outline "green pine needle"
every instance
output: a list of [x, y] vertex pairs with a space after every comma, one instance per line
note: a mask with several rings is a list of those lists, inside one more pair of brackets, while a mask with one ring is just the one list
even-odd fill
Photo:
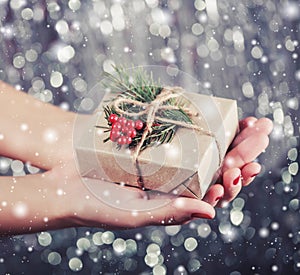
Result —
[[[112, 92], [117, 94], [122, 97], [131, 99], [150, 104], [162, 90], [163, 88], [159, 83], [154, 82], [152, 72], [150, 75], [142, 69], [137, 69], [134, 73], [134, 75], [129, 75], [123, 67], [114, 67], [115, 74], [105, 73], [106, 79], [104, 83], [104, 87], [109, 89]], [[154, 146], [160, 144], [171, 142], [175, 135], [177, 130], [180, 126], [168, 123], [163, 123], [159, 121], [154, 121], [151, 134], [149, 133], [141, 149], [142, 151], [149, 146]], [[185, 105], [184, 99], [179, 100], [174, 98], [165, 102], [164, 104], [178, 107], [178, 110], [159, 110], [156, 114], [156, 116], [186, 123], [192, 123], [190, 116], [182, 109]], [[131, 113], [136, 113], [143, 110], [140, 106], [134, 106], [133, 104], [125, 103], [120, 107], [125, 111], [130, 110]], [[107, 105], [104, 109], [105, 118], [110, 126], [109, 118], [110, 114], [116, 114], [120, 116], [116, 111], [113, 106]], [[143, 129], [138, 131], [136, 137], [133, 138], [129, 148], [134, 148], [140, 141], [143, 133]], [[145, 123], [147, 119], [147, 115], [142, 115], [139, 119]], [[132, 118], [125, 115], [126, 119], [132, 119]], [[109, 138], [104, 140], [105, 143]]]

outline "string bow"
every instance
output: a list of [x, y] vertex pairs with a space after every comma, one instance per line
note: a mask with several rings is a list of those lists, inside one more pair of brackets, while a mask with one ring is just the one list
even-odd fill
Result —
[[[199, 132], [204, 135], [214, 138], [215, 142], [217, 146], [219, 157], [219, 167], [222, 161], [221, 152], [221, 147], [214, 133], [199, 126], [191, 123], [170, 119], [157, 115], [159, 110], [178, 110], [183, 108], [172, 105], [164, 104], [169, 100], [175, 98], [180, 97], [184, 91], [181, 87], [170, 87], [168, 86], [163, 88], [161, 92], [156, 97], [152, 102], [148, 103], [142, 102], [128, 98], [123, 97], [119, 97], [114, 101], [113, 105], [117, 113], [130, 117], [135, 117], [145, 115], [147, 115], [146, 124], [141, 139], [137, 145], [133, 154], [133, 158], [136, 164], [137, 163], [137, 159], [141, 151], [142, 146], [148, 134], [151, 134], [153, 125], [155, 121], [173, 124], [181, 127], [195, 130]], [[124, 111], [120, 106], [125, 103], [126, 104], [132, 104], [141, 107], [142, 111], [136, 112]], [[193, 114], [188, 110], [184, 110], [191, 115], [197, 115]]]

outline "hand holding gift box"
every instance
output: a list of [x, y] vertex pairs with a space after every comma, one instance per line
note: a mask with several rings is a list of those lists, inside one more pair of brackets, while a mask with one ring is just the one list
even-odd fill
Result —
[[138, 72], [139, 75], [135, 76], [136, 82], [130, 80], [124, 71], [117, 69], [117, 76], [109, 76], [113, 87], [117, 87], [118, 94], [109, 92], [103, 99], [98, 109], [103, 111], [94, 114], [76, 148], [81, 176], [102, 179], [106, 181], [120, 183], [141, 188], [192, 197], [202, 198], [213, 180], [214, 176], [222, 164], [222, 160], [229, 145], [232, 141], [238, 129], [238, 124], [236, 102], [232, 100], [185, 92], [181, 87], [162, 87], [154, 83], [153, 79], [142, 72]]
[[[72, 141], [76, 142], [88, 129], [97, 137], [95, 145], [99, 142], [103, 143], [103, 136], [95, 135], [96, 125], [93, 121], [98, 116], [82, 115], [64, 111], [49, 104], [38, 101], [31, 96], [21, 93], [5, 83], [0, 81], [0, 107], [2, 122], [1, 134], [2, 154], [18, 159], [26, 160], [32, 165], [43, 168], [46, 172], [18, 177], [1, 177], [2, 188], [1, 192], [7, 203], [5, 209], [1, 213], [1, 234], [21, 234], [73, 226], [83, 226], [102, 227], [114, 229], [129, 228], [140, 226], [170, 224], [181, 224], [195, 218], [212, 218], [215, 213], [213, 206], [235, 198], [243, 185], [249, 184], [260, 170], [260, 164], [252, 161], [266, 148], [268, 141], [268, 135], [273, 127], [271, 121], [264, 118], [258, 119], [251, 117], [247, 118], [240, 122], [241, 131], [232, 144], [230, 150], [226, 155], [222, 169], [222, 184], [215, 184], [211, 186], [202, 200], [184, 197], [178, 197], [160, 192], [145, 192], [137, 188], [125, 187], [105, 181], [80, 176], [77, 170]], [[83, 144], [85, 155], [91, 157], [82, 168], [90, 169], [94, 164], [91, 160], [97, 160], [97, 152], [92, 139], [93, 147], [89, 147]], [[180, 151], [171, 149], [181, 127], [176, 132], [172, 143], [158, 146], [167, 146], [168, 156], [177, 159]], [[24, 120], [29, 122], [30, 135], [25, 131], [20, 131], [19, 125], [24, 125]], [[110, 141], [106, 144], [111, 144], [114, 151], [117, 144]], [[242, 174], [244, 180], [234, 180]], [[104, 121], [109, 133], [111, 127]], [[151, 199], [145, 200], [145, 193], [149, 195]], [[90, 120], [91, 127], [85, 123]], [[18, 181], [18, 187], [12, 191]], [[21, 212], [16, 209], [27, 210]], [[143, 152], [149, 151], [147, 147]], [[58, 137], [54, 141], [53, 136]]]

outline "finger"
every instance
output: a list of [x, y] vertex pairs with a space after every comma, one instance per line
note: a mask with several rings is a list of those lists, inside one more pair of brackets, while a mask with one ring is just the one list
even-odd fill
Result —
[[[175, 199], [166, 200], [164, 205], [161, 204], [161, 200], [152, 199], [143, 201], [144, 207], [150, 209], [147, 211], [141, 211], [137, 212], [136, 217], [135, 223], [137, 226], [156, 225], [162, 225], [181, 224], [194, 218], [199, 218], [212, 219], [215, 215], [215, 211], [213, 207], [207, 203], [203, 201], [196, 199], [180, 197]], [[159, 207], [156, 206], [159, 205]]]
[[217, 205], [221, 207], [224, 202], [229, 202], [237, 196], [237, 195], [240, 191], [242, 186], [241, 183], [241, 170], [237, 168], [232, 168], [223, 173], [223, 177], [224, 195], [222, 199]]
[[269, 135], [273, 128], [273, 124], [271, 120], [267, 118], [262, 118], [253, 123], [248, 123], [248, 126], [237, 135], [235, 139], [231, 145], [231, 147], [233, 147], [237, 146], [237, 145], [248, 137], [255, 134], [260, 133], [264, 134]]
[[249, 136], [249, 137], [244, 140], [230, 151], [227, 154], [224, 160], [223, 171], [225, 171], [228, 169], [235, 167], [241, 168], [242, 167], [246, 164], [251, 162], [257, 158], [260, 154], [262, 152], [265, 150], [269, 143], [269, 139], [267, 135], [265, 134], [260, 133], [258, 134]]
[[137, 205], [132, 205], [132, 202], [139, 200], [146, 200], [147, 196], [144, 191], [138, 188], [120, 185], [116, 183], [109, 182], [105, 182], [100, 180], [82, 177], [81, 179], [84, 184], [94, 197], [95, 197], [100, 201], [105, 204], [119, 209], [132, 210], [137, 209]]
[[213, 184], [208, 190], [203, 199], [203, 201], [207, 202], [209, 204], [214, 207], [215, 206], [216, 206], [219, 201], [223, 198], [224, 194], [224, 187], [220, 184]]
[[250, 127], [257, 121], [257, 118], [253, 117], [246, 117], [246, 118], [240, 121], [239, 120], [239, 125], [240, 131], [241, 131], [247, 127], [251, 126]]
[[261, 166], [259, 163], [253, 162], [252, 163], [246, 164], [242, 169], [242, 176], [243, 178], [242, 185], [245, 186], [249, 185], [255, 178], [260, 172], [261, 170]]

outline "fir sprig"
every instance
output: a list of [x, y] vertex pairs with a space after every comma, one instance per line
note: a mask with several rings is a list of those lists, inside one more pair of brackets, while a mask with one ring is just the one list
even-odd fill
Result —
[[[154, 81], [152, 73], [149, 74], [142, 69], [138, 69], [131, 75], [122, 67], [114, 67], [115, 74], [105, 73], [106, 79], [104, 83], [105, 88], [108, 88], [111, 92], [116, 93], [118, 97], [122, 97], [150, 104], [163, 89], [159, 82], [157, 83]], [[148, 134], [141, 148], [142, 151], [149, 146], [153, 146], [159, 144], [171, 142], [174, 137], [179, 126], [175, 124], [160, 122], [159, 120], [155, 120], [153, 124], [151, 133]], [[178, 121], [192, 124], [192, 121], [190, 117], [184, 110], [185, 104], [184, 100], [170, 99], [163, 104], [175, 106], [179, 109], [165, 110], [159, 110], [156, 114], [156, 116], [169, 119], [174, 121]], [[123, 111], [130, 111], [132, 113], [136, 113], [142, 111], [142, 107], [128, 103], [124, 103], [120, 106]], [[105, 118], [110, 126], [109, 117], [111, 114], [115, 114], [119, 115], [113, 106], [114, 105], [108, 105], [104, 107]], [[144, 130], [140, 130], [132, 140], [132, 141], [128, 148], [134, 148], [140, 141]], [[146, 114], [139, 117], [142, 122], [146, 123], [147, 116]], [[124, 116], [125, 118], [132, 119], [132, 117]], [[104, 140], [105, 143], [109, 138]]]

